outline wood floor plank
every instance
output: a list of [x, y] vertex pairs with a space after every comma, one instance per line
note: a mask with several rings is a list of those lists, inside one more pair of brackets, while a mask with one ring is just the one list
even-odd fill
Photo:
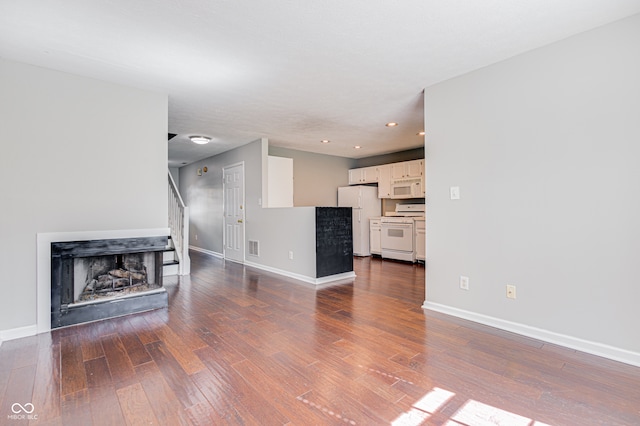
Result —
[[106, 361], [107, 361], [113, 382], [116, 387], [117, 388], [130, 385], [134, 379], [135, 373], [133, 366], [125, 347], [121, 340], [117, 334], [109, 334], [102, 337], [101, 341], [104, 349]]
[[[8, 419], [6, 416], [14, 414], [12, 407], [15, 403], [25, 406], [25, 404], [33, 403], [33, 390], [36, 371], [36, 365], [29, 365], [16, 368], [11, 371], [7, 380], [6, 389], [0, 408], [1, 415], [0, 420]], [[19, 410], [19, 415], [30, 414]]]
[[18, 354], [16, 350], [11, 349], [7, 347], [7, 343], [4, 343], [0, 348], [0, 371], [5, 371], [9, 372], [13, 368], [14, 362]]
[[132, 328], [135, 329], [137, 335], [140, 341], [143, 345], [160, 340], [153, 330], [152, 326], [146, 321], [145, 316], [151, 313], [142, 313], [144, 314], [134, 315], [128, 316], [127, 318]]
[[93, 426], [108, 426], [125, 424], [125, 419], [120, 405], [120, 401], [113, 386], [107, 385], [108, 386], [92, 387], [89, 388], [90, 407], [92, 422]]
[[[319, 424], [321, 417], [307, 406], [300, 404], [295, 398], [304, 394], [299, 392], [295, 389], [290, 387], [285, 383], [280, 381], [277, 376], [271, 376], [260, 369], [251, 360], [245, 360], [233, 365], [233, 369], [237, 371], [255, 390], [261, 394], [270, 405], [287, 419], [286, 423], [290, 422], [294, 424]], [[269, 414], [272, 419], [273, 414]]]
[[198, 354], [209, 370], [216, 379], [217, 386], [218, 386], [234, 396], [234, 401], [240, 404], [258, 420], [270, 419], [271, 424], [285, 424], [289, 421], [282, 413], [275, 408], [265, 399], [265, 395], [257, 390], [238, 373], [235, 368], [222, 359], [215, 358], [214, 353], [205, 348], [198, 350]]
[[[61, 398], [61, 403], [62, 423], [66, 426], [77, 426], [92, 425], [91, 407], [89, 391], [86, 388], [73, 393], [63, 394]], [[78, 345], [78, 349], [80, 350], [80, 345]]]
[[38, 356], [38, 352], [39, 344], [37, 336], [31, 336], [20, 340], [20, 344], [15, 347], [16, 352], [16, 356], [13, 365], [13, 369], [34, 365], [37, 363]]
[[[359, 424], [380, 424], [391, 421], [401, 413], [400, 408], [394, 405], [395, 401], [391, 402], [362, 383], [358, 379], [367, 372], [362, 369], [352, 366], [342, 360], [331, 360], [335, 364], [328, 366], [329, 360], [325, 360], [307, 367], [308, 374], [313, 378], [311, 384], [314, 394], [332, 402], [331, 406], [338, 408], [348, 417], [356, 419]], [[340, 397], [336, 398], [333, 392], [326, 391], [332, 388], [340, 388]], [[342, 386], [343, 383], [349, 383], [348, 387]], [[391, 388], [391, 383], [386, 386]]]
[[80, 338], [83, 358], [86, 361], [104, 356], [104, 352], [101, 341], [100, 329], [93, 324], [83, 324], [77, 327]]
[[[238, 401], [231, 384], [227, 382], [220, 376], [207, 369], [207, 370], [200, 371], [193, 375], [193, 379], [200, 390], [207, 399], [210, 407], [208, 415], [205, 417], [213, 424], [261, 424], [260, 419], [255, 417]], [[193, 415], [205, 409], [201, 403], [187, 410]]]
[[11, 373], [10, 369], [0, 370], [0, 407], [5, 407], [5, 398], [10, 399], [11, 394], [6, 392], [9, 380]]
[[[187, 346], [181, 338], [168, 326], [164, 326], [156, 330], [156, 333], [160, 338], [163, 343], [187, 374], [192, 374], [205, 368], [201, 361], [193, 353], [192, 349]], [[200, 344], [198, 348], [204, 346]]]
[[[60, 401], [61, 403], [60, 362], [60, 344], [53, 344], [50, 340], [47, 342], [42, 342], [38, 350], [38, 358], [36, 372], [36, 378], [33, 391], [32, 402], [38, 409], [38, 418], [37, 422], [40, 424], [61, 422]], [[35, 424], [37, 421], [32, 421], [31, 424]]]
[[40, 418], [33, 425], [72, 425], [133, 424], [149, 422], [162, 425], [288, 425], [292, 424], [347, 425], [409, 424], [450, 425], [519, 418], [526, 424], [640, 426], [640, 368], [605, 359], [420, 308], [424, 300], [424, 266], [370, 258], [354, 258], [355, 279], [349, 283], [316, 289], [290, 278], [192, 252], [191, 276], [166, 279], [169, 308], [60, 329], [34, 337], [4, 342], [0, 347], [0, 410], [6, 411], [15, 397], [31, 398]]
[[[214, 333], [210, 332], [207, 330], [200, 330], [200, 335], [202, 340], [208, 344], [204, 347], [193, 352], [202, 359], [199, 353], [206, 350], [215, 352], [215, 358], [223, 359], [225, 361], [229, 364], [233, 364], [247, 358], [243, 355], [230, 344], [228, 344]], [[211, 354], [207, 356], [213, 357]]]
[[136, 383], [131, 385], [121, 388], [116, 391], [119, 402], [127, 425], [133, 426], [142, 425], [149, 425], [158, 424], [158, 421], [147, 398], [145, 391], [140, 383]]
[[191, 352], [207, 346], [201, 339], [197, 329], [205, 325], [200, 318], [192, 318], [185, 320], [182, 316], [176, 315], [172, 321], [170, 327], [173, 332], [178, 335], [184, 344]]
[[149, 362], [152, 360], [139, 338], [136, 330], [127, 319], [123, 317], [123, 321], [119, 327], [119, 336], [124, 346], [128, 356], [133, 366], [135, 366]]
[[[332, 391], [331, 388], [336, 389], [334, 385], [325, 387], [321, 386], [299, 397], [298, 401], [308, 407], [310, 411], [315, 413], [324, 417], [324, 422], [319, 424], [340, 424], [363, 425], [385, 425], [391, 423], [381, 418], [351, 397], [346, 395], [341, 391]], [[401, 413], [400, 408], [397, 413]], [[395, 418], [396, 416], [390, 415]]]
[[[83, 360], [80, 337], [76, 334], [72, 334], [61, 338], [60, 342], [61, 358], [61, 396], [74, 394], [87, 388], [86, 375]], [[72, 399], [69, 401], [76, 401]]]
[[165, 380], [160, 371], [155, 363], [151, 362], [136, 367], [136, 374], [140, 381], [144, 389], [154, 413], [160, 424], [165, 425], [188, 425], [188, 416], [173, 390]]
[[84, 363], [87, 380], [87, 385], [89, 389], [94, 388], [113, 385], [113, 381], [109, 367], [106, 359], [103, 355], [103, 357], [91, 359]]
[[207, 404], [207, 400], [202, 394], [189, 375], [188, 376], [163, 342], [154, 342], [146, 345], [146, 347], [160, 371], [166, 381], [172, 389], [184, 408], [188, 408], [199, 403]]

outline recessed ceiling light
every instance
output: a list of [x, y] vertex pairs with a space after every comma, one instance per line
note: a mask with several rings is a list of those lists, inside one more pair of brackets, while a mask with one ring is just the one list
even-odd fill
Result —
[[204, 136], [190, 136], [189, 138], [193, 143], [200, 144], [206, 144], [210, 142], [211, 140], [211, 138]]
[[326, 144], [330, 142], [331, 141], [324, 139], [326, 140], [321, 140], [321, 143]]
[[354, 146], [355, 149], [359, 149], [362, 147], [359, 145]]
[[385, 126], [390, 127], [394, 127], [398, 126], [398, 123], [394, 122], [389, 122], [388, 124], [387, 122]]
[[421, 131], [416, 134], [419, 136], [423, 136], [425, 135], [425, 131]]

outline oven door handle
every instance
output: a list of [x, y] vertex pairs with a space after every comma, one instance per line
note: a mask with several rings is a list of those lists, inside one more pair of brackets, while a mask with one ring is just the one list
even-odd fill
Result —
[[412, 228], [412, 225], [410, 224], [398, 223], [382, 223], [382, 227], [389, 228], [408, 228], [406, 229]]

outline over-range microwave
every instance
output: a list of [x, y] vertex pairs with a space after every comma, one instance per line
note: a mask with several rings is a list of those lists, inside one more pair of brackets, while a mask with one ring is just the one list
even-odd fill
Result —
[[391, 197], [389, 198], [396, 199], [420, 198], [424, 197], [422, 190], [422, 182], [421, 178], [417, 178], [413, 179], [401, 179], [392, 181], [391, 186]]

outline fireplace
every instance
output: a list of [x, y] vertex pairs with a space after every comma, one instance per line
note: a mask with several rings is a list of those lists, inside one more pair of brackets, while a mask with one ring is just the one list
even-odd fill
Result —
[[167, 294], [162, 284], [162, 256], [167, 244], [167, 236], [144, 237], [58, 242], [51, 242], [51, 328], [55, 328], [164, 307], [168, 304]]

